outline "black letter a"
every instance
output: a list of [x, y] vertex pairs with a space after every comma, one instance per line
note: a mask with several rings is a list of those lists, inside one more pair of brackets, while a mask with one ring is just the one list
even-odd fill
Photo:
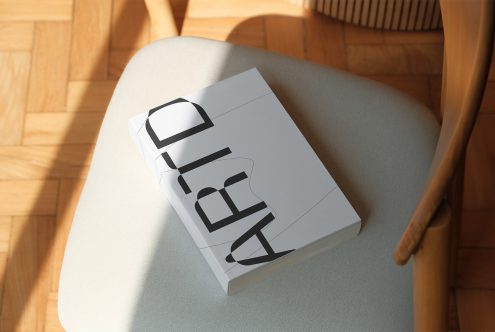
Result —
[[[253, 205], [243, 210], [239, 210], [226, 190], [230, 186], [238, 182], [248, 178], [245, 172], [241, 172], [225, 180], [223, 188], [219, 190], [209, 187], [204, 188], [198, 192], [195, 207], [196, 211], [209, 231], [210, 232], [215, 231], [232, 223], [248, 216], [267, 207], [266, 203], [263, 201]], [[201, 206], [198, 200], [217, 192], [219, 192], [222, 198], [229, 208], [232, 213], [230, 216], [215, 222], [211, 222]]]
[[252, 265], [272, 261], [293, 251], [294, 249], [286, 251], [275, 253], [271, 246], [263, 234], [262, 229], [272, 221], [275, 219], [272, 213], [270, 213], [250, 229], [232, 244], [231, 249], [231, 253], [225, 259], [227, 262], [232, 263], [236, 261], [233, 257], [232, 252], [234, 251], [253, 236], [256, 236], [263, 247], [267, 253], [266, 255], [251, 258], [247, 258], [242, 260], [237, 261], [240, 265]]

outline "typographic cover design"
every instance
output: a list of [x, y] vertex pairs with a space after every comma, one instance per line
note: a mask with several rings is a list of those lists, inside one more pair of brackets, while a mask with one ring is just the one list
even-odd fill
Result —
[[226, 292], [230, 281], [318, 240], [361, 221], [339, 188], [269, 87], [255, 68], [191, 94], [162, 104], [131, 119], [129, 124], [131, 135], [199, 248], [203, 252]]

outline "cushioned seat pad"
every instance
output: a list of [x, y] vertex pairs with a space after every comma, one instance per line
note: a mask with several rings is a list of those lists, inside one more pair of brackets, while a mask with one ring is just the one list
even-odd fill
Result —
[[[223, 330], [407, 330], [412, 329], [412, 293], [411, 264], [400, 268], [393, 263], [392, 252], [422, 191], [438, 137], [439, 128], [434, 118], [426, 108], [394, 90], [371, 81], [345, 73], [259, 50], [196, 38], [174, 38], [156, 42], [139, 51], [126, 68], [118, 84], [103, 122], [90, 171], [75, 215], [66, 250], [59, 289], [59, 313], [63, 326], [70, 331], [153, 331], [176, 330], [218, 331]], [[252, 67], [257, 67], [365, 222], [361, 234], [344, 244], [277, 273], [233, 296], [226, 296], [202, 256], [166, 199], [128, 135], [127, 121], [132, 116]]]

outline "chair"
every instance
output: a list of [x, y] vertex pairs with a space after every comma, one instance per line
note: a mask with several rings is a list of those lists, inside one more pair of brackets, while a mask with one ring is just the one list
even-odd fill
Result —
[[[63, 326], [69, 331], [158, 330], [412, 330], [446, 330], [451, 226], [459, 206], [453, 185], [478, 110], [487, 76], [493, 41], [495, 6], [491, 1], [442, 1], [442, 9], [445, 38], [445, 51], [442, 106], [443, 120], [441, 127], [426, 108], [394, 90], [371, 81], [335, 70], [259, 50], [197, 38], [168, 38], [146, 46], [128, 64], [116, 88], [101, 128], [90, 171], [75, 215], [64, 258], [59, 289], [59, 315]], [[127, 120], [133, 115], [254, 66], [258, 68], [365, 222], [361, 234], [353, 240], [281, 272], [231, 297], [226, 297], [182, 224], [163, 196], [127, 134]], [[399, 238], [394, 257], [397, 263], [404, 265], [413, 254], [415, 261], [400, 268], [393, 263], [392, 253]]]

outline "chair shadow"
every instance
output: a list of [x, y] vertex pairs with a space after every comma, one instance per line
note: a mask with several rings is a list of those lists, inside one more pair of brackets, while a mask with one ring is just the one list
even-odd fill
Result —
[[[4, 287], [0, 305], [0, 331], [14, 331], [19, 329], [23, 319], [26, 308], [35, 294], [39, 278], [49, 270], [50, 257], [52, 253], [54, 241], [61, 227], [56, 220], [54, 225], [49, 223], [47, 217], [37, 217], [38, 219], [28, 220], [21, 230], [14, 247], [9, 250], [9, 256], [0, 285]], [[32, 205], [30, 216], [35, 214], [45, 203], [44, 195], [53, 192], [51, 179], [61, 179], [58, 165], [68, 162], [62, 145], [71, 143], [71, 133], [80, 129], [83, 112], [77, 112], [92, 98], [87, 89], [81, 96], [80, 106], [76, 107], [74, 117], [67, 130], [67, 134], [60, 141], [61, 148], [57, 152], [45, 177], [46, 180], [41, 188], [37, 197]], [[130, 9], [131, 2], [126, 2], [119, 15], [115, 20], [112, 28], [117, 30], [124, 29], [130, 42], [138, 40], [140, 29], [126, 29], [122, 26], [129, 21], [123, 17]], [[107, 54], [111, 36], [109, 34], [103, 49], [94, 51], [99, 53], [97, 62], [93, 64], [93, 71], [87, 79], [91, 81], [100, 79], [97, 70], [106, 67]], [[67, 198], [57, 201], [66, 203], [57, 205], [57, 219], [62, 217], [71, 212], [70, 202], [75, 198], [76, 193], [74, 188], [66, 192]], [[172, 1], [178, 31], [181, 31], [188, 0], [184, 1]], [[134, 15], [134, 21], [137, 27], [144, 27], [147, 16], [145, 12], [144, 15]], [[78, 167], [76, 171], [71, 172], [73, 179], [84, 178], [83, 167]], [[87, 128], [93, 136], [87, 134], [87, 138], [95, 142], [100, 124], [99, 122], [98, 128]], [[91, 146], [81, 152], [88, 157], [93, 150]], [[41, 238], [40, 243], [33, 245], [33, 236]], [[35, 310], [45, 307], [40, 303]], [[15, 279], [13, 276], [22, 275], [22, 278]], [[42, 317], [46, 314], [42, 312], [37, 314]], [[29, 261], [25, 262], [27, 256]]]

